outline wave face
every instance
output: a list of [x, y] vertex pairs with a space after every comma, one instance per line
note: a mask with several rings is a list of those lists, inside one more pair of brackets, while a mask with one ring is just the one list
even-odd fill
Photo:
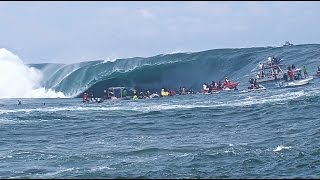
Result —
[[135, 89], [143, 91], [147, 90], [158, 91], [163, 87], [176, 90], [182, 86], [196, 90], [200, 89], [202, 84], [205, 82], [209, 83], [213, 80], [222, 80], [227, 76], [230, 80], [240, 82], [239, 89], [247, 88], [250, 71], [257, 67], [258, 63], [264, 60], [269, 56], [273, 56], [282, 58], [284, 64], [290, 65], [295, 64], [298, 68], [304, 65], [308, 68], [309, 74], [313, 74], [320, 63], [320, 45], [316, 44], [307, 44], [305, 45], [298, 45], [287, 47], [262, 47], [229, 49], [217, 49], [191, 53], [163, 54], [146, 58], [139, 57], [123, 59], [117, 59], [112, 62], [100, 60], [84, 62], [66, 65], [60, 64], [29, 64], [30, 67], [36, 68], [42, 72], [44, 77], [41, 81], [41, 86], [50, 89], [63, 92], [67, 97], [79, 97], [84, 91], [91, 91], [97, 96], [102, 96], [104, 90], [109, 87], [118, 86], [134, 87]]

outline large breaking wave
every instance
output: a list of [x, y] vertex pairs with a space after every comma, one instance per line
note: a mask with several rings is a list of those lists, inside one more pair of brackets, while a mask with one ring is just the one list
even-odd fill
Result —
[[298, 45], [287, 47], [262, 47], [229, 49], [217, 49], [191, 53], [163, 54], [146, 58], [138, 57], [123, 59], [117, 59], [111, 62], [103, 60], [91, 61], [72, 64], [30, 64], [29, 66], [39, 70], [43, 73], [43, 78], [40, 85], [44, 88], [62, 92], [69, 97], [76, 97], [80, 95], [85, 91], [92, 91], [97, 96], [102, 96], [103, 90], [113, 86], [122, 86], [133, 87], [139, 90], [151, 90], [158, 91], [163, 87], [171, 89], [177, 89], [181, 86], [198, 90], [204, 82], [210, 82], [213, 80], [221, 80], [226, 76], [231, 80], [240, 82], [239, 89], [246, 88], [248, 84], [248, 78], [250, 71], [254, 69], [258, 63], [270, 56], [274, 56], [282, 58], [284, 63], [289, 65], [294, 64], [298, 66], [306, 65], [309, 69], [309, 74], [313, 74], [320, 63], [320, 45], [316, 44], [308, 44], [306, 45]]
[[41, 87], [41, 81], [43, 77], [42, 72], [35, 68], [26, 66], [20, 58], [9, 51], [2, 48], [0, 51], [0, 71], [1, 75], [0, 80], [0, 98], [54, 98], [65, 97], [62, 92], [56, 92], [50, 88], [48, 89]]

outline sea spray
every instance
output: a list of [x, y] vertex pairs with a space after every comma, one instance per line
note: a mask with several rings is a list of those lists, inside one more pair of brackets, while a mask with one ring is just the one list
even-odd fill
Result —
[[20, 58], [16, 55], [6, 49], [2, 48], [0, 50], [0, 74], [1, 72], [0, 82], [1, 86], [0, 87], [0, 98], [63, 98], [66, 96], [61, 92], [56, 92], [51, 89], [46, 89], [40, 86], [40, 82], [43, 77], [42, 73], [38, 69], [31, 67], [26, 66]]

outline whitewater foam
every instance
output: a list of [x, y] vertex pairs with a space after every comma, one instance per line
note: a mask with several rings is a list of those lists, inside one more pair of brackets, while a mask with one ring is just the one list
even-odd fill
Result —
[[47, 89], [40, 87], [40, 83], [43, 77], [41, 71], [38, 70], [32, 67], [29, 67], [23, 63], [23, 62], [18, 56], [3, 48], [0, 48], [0, 64], [1, 62], [0, 70], [1, 74], [0, 81], [1, 86], [0, 89], [1, 95], [0, 93], [0, 98], [43, 98], [41, 97], [50, 98], [66, 98], [62, 92], [56, 92], [51, 89]]
[[272, 151], [277, 152], [278, 152], [284, 149], [290, 149], [291, 147], [292, 146], [285, 147], [287, 146], [280, 145], [278, 146]]

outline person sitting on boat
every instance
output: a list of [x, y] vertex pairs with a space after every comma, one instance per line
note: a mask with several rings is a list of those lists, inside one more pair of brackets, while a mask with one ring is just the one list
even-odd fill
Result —
[[182, 93], [182, 87], [179, 87], [179, 95], [183, 94]]
[[163, 96], [161, 97], [168, 96], [169, 95], [168, 91], [167, 91], [163, 88], [162, 87], [160, 95]]
[[307, 69], [304, 65], [303, 69], [305, 78], [308, 77]]
[[225, 84], [229, 84], [230, 82], [227, 78], [226, 76], [225, 78], [224, 84], [225, 82]]
[[138, 92], [134, 91], [134, 94], [132, 98], [134, 100], [138, 100], [139, 99], [137, 95], [137, 93]]
[[214, 88], [216, 83], [214, 82], [216, 81], [213, 81], [211, 83], [213, 86]]
[[292, 63], [291, 69], [292, 67], [292, 70], [295, 70], [295, 67]]
[[187, 94], [186, 89], [185, 87], [182, 87], [182, 90], [181, 95], [186, 95]]
[[148, 90], [146, 92], [146, 97], [149, 98], [152, 93]]
[[212, 81], [210, 85], [211, 87], [212, 85], [212, 90], [217, 88], [216, 84], [218, 84], [214, 81]]
[[224, 88], [229, 87], [227, 86], [231, 83], [230, 82], [227, 78], [226, 76], [225, 79], [223, 86]]
[[173, 90], [170, 90], [169, 92], [169, 96], [173, 96], [177, 93]]
[[213, 85], [211, 83], [209, 86], [208, 93], [211, 93], [213, 88]]
[[214, 88], [218, 89], [219, 87], [218, 83], [216, 82], [215, 81]]
[[203, 85], [203, 92], [208, 92], [209, 90], [208, 86], [205, 82]]
[[320, 72], [320, 66], [318, 66], [318, 72]]
[[221, 83], [222, 84], [220, 80], [217, 82], [217, 89], [222, 89], [221, 87]]
[[83, 102], [88, 102], [88, 97], [87, 93], [84, 93], [83, 98]]
[[142, 91], [139, 93], [138, 99], [139, 98], [140, 99], [144, 99], [144, 95]]
[[249, 89], [253, 89], [254, 87], [254, 82], [253, 78], [250, 78], [249, 82], [250, 84], [251, 85], [247, 88]]

